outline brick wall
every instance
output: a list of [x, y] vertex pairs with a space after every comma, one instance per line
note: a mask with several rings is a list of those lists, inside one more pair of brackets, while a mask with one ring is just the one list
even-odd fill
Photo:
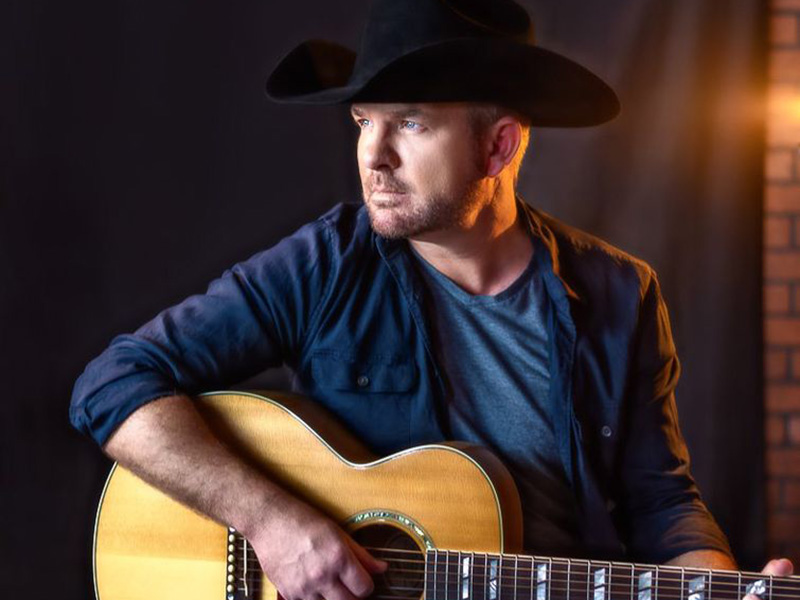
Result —
[[764, 264], [764, 319], [765, 345], [767, 470], [768, 482], [767, 519], [769, 554], [787, 556], [795, 560], [796, 570], [800, 571], [800, 0], [772, 0], [770, 4], [770, 31], [769, 84], [767, 110], [767, 151], [765, 163]]

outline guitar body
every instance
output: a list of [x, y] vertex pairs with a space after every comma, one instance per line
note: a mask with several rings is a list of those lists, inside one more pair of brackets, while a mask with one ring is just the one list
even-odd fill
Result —
[[[271, 394], [271, 398], [247, 393], [226, 392], [205, 395], [197, 400], [199, 410], [216, 434], [230, 447], [277, 482], [314, 505], [355, 534], [382, 529], [390, 533], [388, 542], [419, 549], [448, 548], [484, 552], [520, 552], [522, 523], [519, 501], [510, 475], [495, 457], [478, 446], [452, 443], [416, 447], [385, 458], [376, 458], [313, 403], [291, 395]], [[108, 479], [98, 511], [94, 544], [95, 591], [99, 600], [142, 600], [275, 598], [276, 592], [256, 566], [251, 550], [248, 557], [246, 543], [233, 532], [169, 498], [117, 464]], [[244, 563], [250, 565], [248, 577], [260, 580], [244, 591], [237, 583]]]

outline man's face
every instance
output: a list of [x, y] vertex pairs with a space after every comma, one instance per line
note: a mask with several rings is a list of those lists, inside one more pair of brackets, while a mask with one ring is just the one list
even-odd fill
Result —
[[468, 105], [461, 104], [354, 104], [351, 108], [353, 118], [360, 130], [357, 155], [363, 195], [373, 228], [380, 235], [391, 238], [415, 237], [424, 234], [449, 230], [470, 222], [481, 203], [479, 192], [482, 176], [480, 149], [470, 121]]

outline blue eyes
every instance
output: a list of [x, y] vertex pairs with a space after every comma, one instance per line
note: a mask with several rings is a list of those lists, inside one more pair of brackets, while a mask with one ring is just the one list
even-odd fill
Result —
[[[398, 129], [410, 131], [420, 131], [424, 128], [422, 125], [416, 122], [407, 120], [401, 120]], [[369, 120], [364, 118], [358, 118], [354, 120], [358, 127], [362, 129], [369, 125]]]

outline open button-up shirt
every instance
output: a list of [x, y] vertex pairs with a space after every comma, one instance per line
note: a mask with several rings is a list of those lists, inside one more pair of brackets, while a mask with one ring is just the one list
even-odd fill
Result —
[[[231, 268], [203, 293], [163, 312], [133, 334], [119, 336], [86, 369], [75, 385], [70, 413], [73, 424], [102, 444], [126, 417], [148, 401], [181, 392], [189, 395], [224, 387], [285, 363], [294, 370], [296, 388], [324, 405], [377, 453], [388, 453], [419, 444], [443, 440], [444, 374], [438, 371], [423, 304], [422, 282], [413, 266], [406, 240], [387, 240], [374, 234], [363, 206], [343, 203], [274, 246]], [[586, 556], [661, 563], [690, 550], [715, 549], [730, 553], [727, 541], [701, 500], [689, 470], [689, 456], [678, 426], [674, 393], [680, 369], [656, 275], [648, 265], [593, 237], [519, 203], [534, 239], [534, 259], [540, 261], [545, 283], [552, 407], [559, 454], [580, 508], [581, 533]]]

